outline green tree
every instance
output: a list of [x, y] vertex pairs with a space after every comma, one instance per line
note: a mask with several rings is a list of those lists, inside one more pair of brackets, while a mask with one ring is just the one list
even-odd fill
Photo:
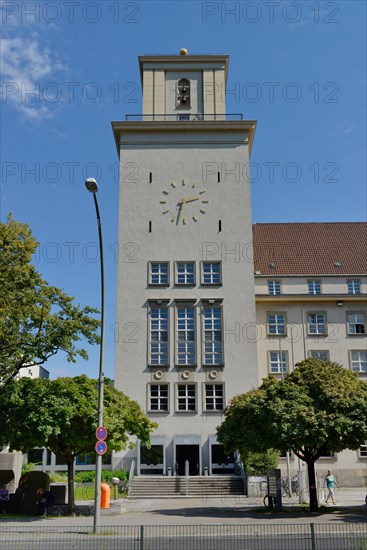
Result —
[[[71, 515], [74, 508], [73, 467], [76, 456], [80, 453], [95, 453], [96, 438], [95, 434], [98, 418], [98, 381], [82, 375], [73, 378], [67, 377], [54, 380], [23, 378], [8, 383], [7, 390], [0, 395], [0, 422], [1, 428], [0, 443], [9, 443], [10, 449], [25, 452], [36, 447], [46, 447], [56, 454], [68, 467], [68, 510]], [[131, 441], [129, 436], [136, 436], [146, 445], [150, 445], [150, 433], [157, 425], [149, 420], [144, 414], [140, 406], [110, 384], [106, 384], [104, 391], [104, 424], [108, 431], [108, 451], [124, 449]]]
[[88, 358], [86, 350], [77, 346], [77, 341], [84, 340], [90, 344], [98, 343], [99, 337], [97, 333], [99, 322], [93, 315], [98, 310], [73, 304], [73, 299], [57, 288], [49, 285], [41, 276], [31, 262], [38, 245], [32, 234], [28, 224], [17, 222], [9, 215], [7, 223], [0, 223], [0, 390], [15, 377], [21, 368], [35, 364], [42, 365], [52, 356], [60, 352], [65, 352], [68, 362], [75, 362], [77, 356]]
[[249, 476], [262, 476], [266, 475], [267, 470], [276, 468], [278, 464], [279, 460], [280, 452], [273, 449], [269, 449], [263, 452], [254, 452], [243, 450], [241, 454], [245, 467], [246, 474]]
[[345, 449], [357, 449], [367, 437], [367, 382], [359, 380], [358, 375], [344, 368], [339, 364], [317, 359], [309, 359], [297, 364], [297, 368], [283, 379], [279, 381], [271, 377], [265, 378], [259, 389], [255, 389], [233, 398], [225, 412], [225, 421], [217, 428], [218, 438], [228, 452], [233, 451], [238, 448], [258, 452], [271, 448], [278, 449], [291, 448], [294, 454], [307, 463], [310, 498], [310, 511], [318, 510], [317, 491], [314, 466], [317, 459], [329, 452], [340, 452]]

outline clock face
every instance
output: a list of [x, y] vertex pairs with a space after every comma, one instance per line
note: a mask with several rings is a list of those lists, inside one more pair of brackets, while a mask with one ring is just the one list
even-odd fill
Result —
[[186, 225], [189, 223], [197, 223], [206, 213], [209, 202], [207, 195], [207, 189], [203, 188], [197, 183], [188, 183], [183, 180], [180, 182], [171, 182], [163, 191], [159, 203], [161, 207], [163, 216], [166, 216], [170, 223], [177, 225]]

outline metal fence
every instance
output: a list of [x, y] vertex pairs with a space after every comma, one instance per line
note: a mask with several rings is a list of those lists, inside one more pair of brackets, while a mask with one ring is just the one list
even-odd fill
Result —
[[188, 525], [116, 526], [106, 526], [98, 528], [98, 533], [94, 535], [92, 527], [61, 527], [7, 526], [5, 522], [0, 522], [0, 550], [164, 550], [367, 550], [367, 525], [359, 523], [294, 524], [224, 525]]
[[179, 114], [125, 114], [125, 121], [142, 121], [146, 122], [157, 121], [177, 121], [181, 122], [188, 121], [236, 121], [243, 120], [243, 114], [239, 113], [211, 114], [206, 114], [198, 113], [194, 114], [188, 113], [183, 113]]

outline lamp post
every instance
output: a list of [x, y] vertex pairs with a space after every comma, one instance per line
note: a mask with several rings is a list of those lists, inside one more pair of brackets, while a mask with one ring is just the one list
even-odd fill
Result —
[[[98, 186], [97, 181], [93, 178], [89, 178], [85, 181], [85, 185], [88, 191], [92, 193], [95, 206], [99, 238], [100, 258], [101, 286], [101, 330], [100, 349], [99, 372], [98, 401], [98, 427], [103, 425], [103, 410], [104, 388], [104, 314], [104, 269], [103, 252], [102, 229], [97, 198]], [[102, 465], [102, 455], [97, 454], [96, 459], [95, 499], [94, 500], [94, 515], [93, 530], [95, 534], [100, 523], [100, 496]]]

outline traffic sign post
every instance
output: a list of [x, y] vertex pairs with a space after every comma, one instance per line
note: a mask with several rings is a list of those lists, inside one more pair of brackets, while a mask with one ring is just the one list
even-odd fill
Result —
[[101, 440], [97, 442], [95, 446], [96, 452], [99, 455], [103, 455], [106, 453], [107, 449], [107, 445], [105, 441], [101, 441]]
[[96, 436], [98, 440], [105, 440], [107, 437], [108, 433], [106, 428], [102, 426], [99, 426], [96, 431]]

